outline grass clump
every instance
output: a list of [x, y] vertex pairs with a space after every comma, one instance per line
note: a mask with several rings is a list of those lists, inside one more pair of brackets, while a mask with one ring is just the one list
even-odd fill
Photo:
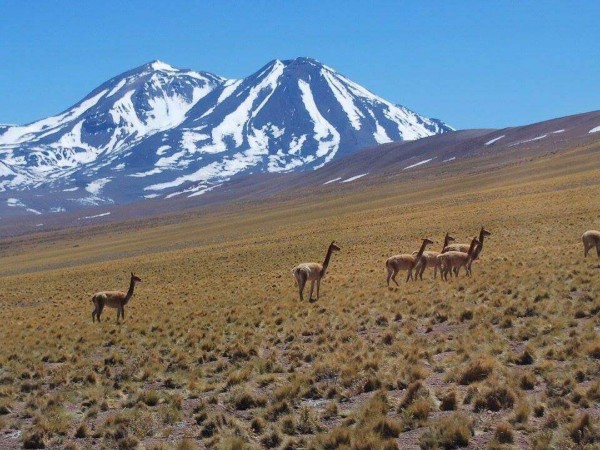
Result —
[[426, 432], [420, 437], [419, 442], [420, 447], [424, 450], [444, 448], [445, 449], [450, 449], [467, 446], [473, 434], [473, 428], [472, 421], [467, 417], [459, 413], [453, 413], [452, 415], [436, 420]]
[[480, 358], [475, 361], [471, 362], [465, 369], [462, 373], [459, 380], [460, 384], [464, 385], [468, 385], [475, 382], [481, 381], [485, 379], [492, 373], [494, 366], [494, 361], [490, 358]]

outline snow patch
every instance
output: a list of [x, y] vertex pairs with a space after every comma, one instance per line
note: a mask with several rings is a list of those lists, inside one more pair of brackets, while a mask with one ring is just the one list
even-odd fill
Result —
[[367, 173], [362, 173], [364, 174], [357, 175], [349, 178], [339, 182], [342, 183], [346, 183], [351, 182], [358, 179], [363, 177], [369, 174]]
[[168, 64], [163, 62], [159, 60], [155, 60], [157, 61], [152, 62], [150, 66], [153, 70], [158, 71], [164, 71], [171, 72], [178, 71], [178, 69], [176, 69]]
[[510, 145], [509, 147], [513, 147], [519, 145], [530, 142], [534, 142], [535, 141], [540, 140], [547, 137], [547, 134], [543, 134], [545, 135], [538, 136], [534, 138], [517, 142]]
[[127, 83], [127, 79], [123, 79], [119, 81], [119, 82], [106, 96], [106, 98], [108, 98], [115, 94], [117, 92]]
[[101, 178], [88, 183], [88, 184], [85, 189], [88, 192], [94, 195], [99, 195], [101, 191], [106, 184], [111, 181], [111, 178]]
[[9, 207], [25, 207], [25, 204], [20, 201], [19, 199], [13, 198], [8, 198], [6, 202]]
[[355, 106], [352, 94], [348, 91], [340, 81], [330, 72], [326, 70], [322, 70], [321, 73], [323, 75], [327, 82], [336, 99], [341, 106], [350, 121], [353, 128], [360, 131], [361, 125], [360, 117], [364, 118], [364, 116], [359, 109]]
[[456, 159], [456, 157], [451, 157], [451, 158], [443, 160], [442, 162], [448, 162], [452, 161]]
[[339, 177], [335, 178], [324, 183], [323, 184], [323, 185], [327, 185], [328, 184], [333, 183], [342, 179], [342, 177]]
[[77, 219], [79, 220], [84, 220], [96, 218], [103, 217], [107, 216], [111, 214], [111, 212], [105, 212], [107, 213], [96, 214], [98, 215], [87, 216], [80, 218]]
[[485, 143], [484, 145], [487, 146], [491, 145], [501, 139], [505, 137], [505, 135], [503, 135], [498, 137], [497, 137]]
[[302, 99], [306, 109], [313, 122], [315, 137], [318, 143], [318, 148], [316, 154], [317, 157], [326, 157], [324, 163], [329, 162], [335, 155], [339, 147], [340, 139], [340, 135], [336, 129], [322, 116], [318, 109], [309, 84], [301, 79], [297, 81], [302, 94]]
[[428, 163], [434, 159], [435, 159], [435, 157], [433, 158], [427, 159], [408, 166], [402, 169], [403, 170], [411, 169], [412, 168]]
[[600, 126], [598, 126], [592, 129], [588, 132], [589, 134], [593, 133], [600, 132]]

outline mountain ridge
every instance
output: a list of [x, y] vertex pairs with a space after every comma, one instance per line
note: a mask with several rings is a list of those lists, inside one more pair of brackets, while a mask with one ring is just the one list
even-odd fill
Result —
[[42, 189], [52, 206], [38, 206], [40, 211], [74, 209], [81, 205], [129, 202], [144, 198], [168, 198], [180, 195], [198, 195], [215, 188], [235, 174], [255, 172], [281, 172], [316, 169], [336, 158], [377, 143], [414, 139], [453, 130], [439, 119], [430, 119], [380, 97], [313, 58], [300, 57], [286, 60], [274, 59], [249, 76], [241, 79], [227, 79], [209, 72], [175, 68], [159, 60], [152, 61], [113, 77], [93, 90], [81, 100], [59, 114], [24, 125], [0, 127], [0, 193]]

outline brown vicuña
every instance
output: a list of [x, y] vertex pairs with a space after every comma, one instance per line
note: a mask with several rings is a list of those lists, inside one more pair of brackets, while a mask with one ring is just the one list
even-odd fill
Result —
[[[480, 242], [474, 251], [472, 260], [477, 260], [482, 250], [485, 237], [491, 236], [491, 233], [482, 226], [479, 234], [478, 241]], [[470, 244], [451, 244], [446, 246], [442, 252], [443, 253], [450, 251], [456, 251], [460, 252], [467, 253], [470, 247]]]
[[[437, 258], [449, 244], [455, 240], [455, 238], [446, 233], [444, 240], [443, 246], [441, 252], [429, 251], [424, 251], [422, 257], [418, 263], [416, 267], [416, 273], [415, 280], [417, 276], [422, 280], [423, 273], [427, 267], [434, 267], [434, 279], [438, 278], [437, 277], [437, 271], [442, 268], [439, 266], [439, 262]], [[413, 255], [415, 255], [419, 252], [413, 252]]]
[[309, 301], [313, 300], [312, 296], [314, 288], [315, 280], [317, 283], [317, 299], [318, 301], [320, 290], [320, 284], [321, 280], [325, 275], [333, 252], [340, 251], [340, 247], [333, 241], [332, 241], [327, 251], [323, 264], [315, 263], [302, 263], [293, 268], [292, 271], [298, 285], [300, 301], [303, 301], [303, 291], [307, 281], [311, 281], [311, 285]]
[[386, 260], [387, 278], [387, 284], [389, 288], [390, 279], [398, 286], [399, 286], [395, 278], [397, 274], [400, 270], [408, 270], [406, 281], [413, 278], [412, 272], [416, 265], [420, 260], [427, 245], [434, 243], [428, 238], [424, 239], [420, 248], [416, 254], [401, 254], [390, 257]]
[[475, 237], [474, 237], [469, 247], [468, 252], [448, 251], [439, 255], [442, 276], [443, 280], [447, 280], [447, 275], [452, 269], [457, 277], [460, 269], [460, 268], [464, 266], [468, 277], [471, 273], [471, 265], [474, 255], [476, 246], [480, 245], [480, 241]]
[[600, 257], [600, 231], [592, 230], [588, 230], [582, 235], [582, 239], [584, 247], [584, 257], [587, 257], [588, 253], [591, 248], [596, 247], [598, 257]]
[[105, 306], [117, 309], [117, 323], [120, 316], [124, 321], [124, 307], [127, 305], [134, 293], [135, 283], [143, 281], [132, 273], [131, 274], [130, 285], [127, 293], [120, 291], [105, 291], [99, 292], [93, 295], [92, 300], [94, 307], [92, 314], [93, 322], [97, 319], [99, 323], [101, 321], [100, 317]]

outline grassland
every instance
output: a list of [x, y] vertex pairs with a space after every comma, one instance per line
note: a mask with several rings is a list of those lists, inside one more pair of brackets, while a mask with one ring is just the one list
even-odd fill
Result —
[[[598, 448], [600, 440], [600, 258], [584, 258], [580, 237], [584, 230], [600, 227], [600, 159], [597, 147], [586, 147], [501, 168], [461, 175], [424, 172], [421, 182], [392, 177], [359, 189], [227, 209], [216, 209], [184, 217], [180, 223], [155, 221], [38, 235], [2, 242], [0, 260], [0, 448], [43, 445], [47, 448], [306, 448], [323, 449], [454, 448]], [[424, 280], [386, 289], [384, 262], [389, 255], [416, 250], [422, 237], [432, 237], [439, 245], [446, 230], [465, 243], [484, 224], [492, 233], [470, 278], [436, 281], [428, 270]], [[322, 261], [328, 243], [335, 238], [342, 248], [333, 258], [318, 301], [299, 303], [290, 269], [301, 261]], [[142, 278], [122, 324], [116, 324], [116, 310], [105, 310], [102, 324], [92, 324], [90, 297], [96, 290], [126, 288], [131, 270]]]

